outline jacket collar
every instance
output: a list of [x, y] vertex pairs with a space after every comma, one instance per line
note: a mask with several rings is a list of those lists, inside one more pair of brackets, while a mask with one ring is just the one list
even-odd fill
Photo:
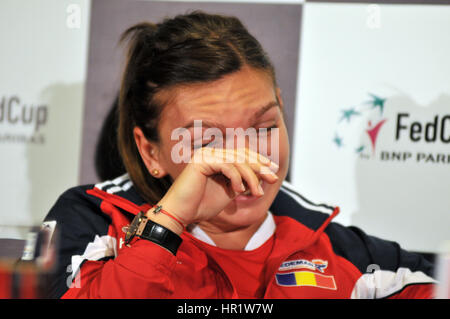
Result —
[[337, 214], [339, 211], [339, 207], [334, 207], [324, 204], [317, 204], [307, 199], [298, 192], [293, 185], [286, 181], [283, 181], [282, 185], [270, 208], [274, 215], [291, 217], [292, 218], [315, 232], [324, 227], [324, 224], [328, 224]]
[[[267, 216], [267, 217], [258, 229], [249, 240], [244, 249], [246, 251], [254, 250], [261, 246], [275, 233], [276, 225], [274, 220], [273, 215], [269, 210]], [[190, 231], [191, 235], [196, 238], [212, 246], [216, 246], [213, 240], [196, 224]]]
[[[274, 216], [286, 216], [292, 218], [317, 234], [323, 230], [339, 212], [339, 208], [323, 204], [316, 204], [307, 199], [298, 192], [293, 185], [284, 180], [278, 193], [269, 209]], [[91, 195], [107, 201], [119, 208], [134, 215], [143, 210], [147, 210], [152, 206], [145, 202], [135, 189], [128, 175], [124, 174], [116, 179], [95, 184], [93, 189], [86, 191]]]

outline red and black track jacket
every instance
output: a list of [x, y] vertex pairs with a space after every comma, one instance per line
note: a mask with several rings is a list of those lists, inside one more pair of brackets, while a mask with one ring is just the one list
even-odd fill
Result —
[[[75, 187], [62, 194], [45, 219], [46, 224], [55, 220], [59, 236], [57, 274], [51, 288], [51, 297], [59, 298], [240, 298], [235, 287], [217, 262], [186, 232], [181, 235], [183, 240], [175, 256], [165, 249], [148, 240], [138, 240], [129, 247], [123, 244], [124, 234], [122, 228], [130, 223], [134, 216], [147, 205], [137, 193], [128, 177], [125, 175], [114, 180], [95, 185]], [[339, 209], [324, 205], [316, 205], [307, 200], [295, 191], [290, 183], [284, 182], [270, 209], [273, 215], [276, 226], [272, 251], [264, 266], [264, 298], [429, 298], [433, 296], [433, 267], [422, 256], [402, 250], [398, 244], [367, 235], [357, 227], [346, 227], [331, 221]]]

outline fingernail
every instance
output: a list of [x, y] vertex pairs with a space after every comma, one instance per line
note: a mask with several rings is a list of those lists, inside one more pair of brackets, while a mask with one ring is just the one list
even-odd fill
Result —
[[272, 170], [269, 167], [265, 166], [260, 166], [260, 170], [259, 173], [262, 174], [273, 174]]
[[261, 185], [258, 185], [258, 188], [260, 195], [264, 195], [264, 193], [263, 189]]
[[242, 192], [245, 192], [246, 189], [243, 183], [242, 182], [240, 187]]
[[269, 159], [261, 155], [259, 155], [259, 159], [263, 164], [267, 164], [271, 161]]
[[275, 173], [278, 171], [279, 167], [279, 165], [275, 164], [277, 163], [271, 162], [269, 166], [270, 169]]

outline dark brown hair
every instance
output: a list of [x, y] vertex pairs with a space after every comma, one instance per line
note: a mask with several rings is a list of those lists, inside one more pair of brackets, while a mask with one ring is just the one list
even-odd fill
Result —
[[133, 131], [135, 126], [140, 127], [148, 140], [157, 143], [161, 140], [158, 133], [158, 123], [164, 106], [157, 98], [157, 93], [177, 85], [213, 81], [239, 70], [245, 65], [268, 72], [275, 83], [274, 69], [269, 59], [259, 43], [247, 30], [237, 18], [210, 14], [196, 11], [189, 14], [176, 16], [156, 24], [145, 22], [134, 25], [125, 31], [121, 37], [121, 42], [128, 41], [128, 54], [119, 96], [119, 116], [118, 147], [126, 169], [137, 190], [144, 199], [152, 204], [158, 202], [172, 184], [172, 179], [168, 175], [163, 178], [154, 178], [148, 171], [141, 158], [134, 140]]

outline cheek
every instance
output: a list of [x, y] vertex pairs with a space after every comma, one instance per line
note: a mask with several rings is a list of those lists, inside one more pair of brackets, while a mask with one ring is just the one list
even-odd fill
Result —
[[280, 166], [280, 170], [287, 170], [287, 166], [289, 165], [289, 156], [290, 152], [289, 147], [289, 142], [288, 138], [287, 131], [284, 125], [281, 125], [278, 130], [278, 138], [274, 138], [277, 136], [273, 136], [270, 143], [270, 158]]
[[161, 151], [160, 150], [159, 164], [166, 172], [168, 174], [175, 180], [178, 176], [183, 170], [186, 166], [188, 164], [184, 162], [178, 159], [178, 160], [172, 158], [173, 154], [172, 155], [172, 150], [175, 144], [167, 146], [169, 144], [164, 144], [164, 145]]
[[[289, 142], [288, 138], [287, 131], [284, 127], [282, 128], [280, 127], [279, 133], [279, 137], [277, 145], [271, 145], [277, 147], [278, 154], [278, 158], [273, 158], [276, 156], [271, 156], [271, 159], [279, 165], [279, 170], [275, 173], [278, 175], [279, 179], [275, 185], [280, 186], [282, 182], [286, 177], [288, 172], [290, 151], [289, 148]], [[273, 149], [272, 150], [272, 154], [276, 154]]]
[[283, 165], [288, 166], [289, 164], [290, 148], [289, 141], [286, 129], [284, 129], [283, 135], [284, 136], [280, 137], [280, 165]]

